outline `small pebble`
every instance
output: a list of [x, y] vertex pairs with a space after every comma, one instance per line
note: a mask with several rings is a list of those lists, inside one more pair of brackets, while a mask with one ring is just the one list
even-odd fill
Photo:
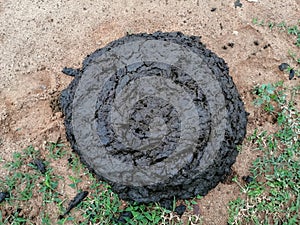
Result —
[[172, 210], [173, 208], [173, 201], [168, 199], [165, 199], [160, 201], [160, 206], [168, 210]]
[[256, 40], [255, 39], [254, 43], [257, 47], [259, 44], [260, 43]]
[[36, 166], [38, 171], [39, 171], [43, 174], [47, 173], [46, 172], [46, 167], [44, 163], [41, 159], [36, 159], [31, 163]]
[[234, 47], [234, 43], [232, 42], [231, 42], [227, 44], [229, 47], [233, 48]]
[[280, 71], [284, 71], [285, 70], [289, 67], [289, 64], [285, 63], [283, 63], [278, 66], [278, 67]]
[[235, 8], [240, 7], [242, 7], [242, 2], [241, 4], [240, 0], [236, 0], [234, 3]]
[[249, 176], [243, 176], [242, 179], [248, 184], [254, 181], [254, 178], [248, 175]]
[[295, 74], [295, 70], [293, 69], [291, 69], [289, 75], [289, 80], [292, 80], [294, 78]]
[[7, 192], [0, 192], [0, 203], [4, 201], [6, 199], [10, 197], [9, 193]]
[[183, 215], [186, 209], [186, 206], [182, 204], [181, 204], [175, 208], [175, 211], [179, 216], [180, 217]]
[[117, 220], [118, 223], [127, 223], [126, 218], [130, 219], [133, 218], [133, 214], [129, 211], [124, 211], [122, 212], [121, 212], [118, 219]]
[[217, 8], [212, 8], [211, 11], [212, 12], [216, 11]]

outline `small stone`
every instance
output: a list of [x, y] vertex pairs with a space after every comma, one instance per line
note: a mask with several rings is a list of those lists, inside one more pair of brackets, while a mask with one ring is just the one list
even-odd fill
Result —
[[122, 212], [121, 212], [118, 219], [117, 220], [118, 223], [127, 223], [126, 218], [130, 219], [133, 218], [133, 214], [129, 211], [124, 211]]
[[249, 176], [243, 176], [242, 179], [248, 184], [254, 181], [254, 178], [248, 175]]
[[166, 199], [160, 201], [160, 206], [168, 210], [172, 210], [173, 204], [172, 200]]
[[229, 47], [233, 48], [234, 47], [234, 43], [232, 42], [231, 42], [227, 44]]
[[180, 217], [183, 215], [186, 209], [186, 206], [182, 204], [181, 204], [175, 208], [175, 211], [179, 216]]
[[234, 3], [235, 8], [240, 7], [242, 7], [242, 2], [241, 4], [240, 0], [236, 0]]
[[0, 203], [4, 201], [6, 199], [10, 197], [10, 194], [7, 192], [0, 192]]
[[289, 67], [289, 64], [285, 63], [283, 63], [278, 66], [278, 67], [280, 71], [284, 71], [285, 70]]
[[221, 47], [225, 50], [227, 49], [227, 46], [223, 45], [225, 46]]
[[41, 159], [36, 159], [31, 163], [36, 166], [37, 170], [41, 172], [43, 174], [47, 173], [46, 172], [46, 167], [44, 163]]
[[293, 69], [291, 69], [289, 75], [289, 80], [292, 80], [294, 78], [295, 74], [295, 70]]
[[217, 7], [216, 9], [215, 7], [211, 9], [211, 13], [212, 12], [216, 11]]

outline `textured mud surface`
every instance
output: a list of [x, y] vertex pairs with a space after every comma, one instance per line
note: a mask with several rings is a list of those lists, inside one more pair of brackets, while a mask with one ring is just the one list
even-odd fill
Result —
[[245, 135], [247, 120], [243, 104], [232, 80], [228, 73], [228, 68], [224, 60], [218, 57], [204, 46], [197, 37], [189, 37], [179, 33], [163, 33], [157, 32], [153, 34], [144, 34], [130, 35], [113, 42], [84, 59], [82, 70], [63, 70], [75, 76], [69, 87], [62, 92], [61, 104], [65, 117], [67, 136], [73, 148], [81, 157], [82, 161], [102, 179], [110, 183], [113, 189], [122, 199], [140, 202], [160, 201], [174, 197], [182, 199], [189, 198], [199, 194], [204, 195], [226, 177], [237, 156], [237, 145], [241, 143]]

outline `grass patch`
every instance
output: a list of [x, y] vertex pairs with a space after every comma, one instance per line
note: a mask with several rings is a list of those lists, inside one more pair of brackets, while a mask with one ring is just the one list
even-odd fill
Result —
[[[48, 143], [44, 151], [37, 149], [32, 146], [27, 147], [20, 152], [13, 153], [11, 161], [4, 164], [4, 168], [9, 174], [0, 181], [0, 192], [8, 192], [10, 197], [4, 200], [0, 205], [0, 224], [8, 225], [9, 224], [19, 225], [24, 224], [72, 224], [76, 225], [101, 224], [171, 224], [200, 224], [200, 219], [198, 216], [185, 214], [185, 222], [173, 211], [176, 206], [176, 201], [174, 200], [173, 210], [168, 210], [155, 203], [146, 205], [142, 204], [127, 203], [119, 199], [117, 195], [113, 193], [109, 185], [96, 179], [81, 163], [78, 156], [72, 153], [68, 153], [65, 147], [62, 143]], [[82, 191], [89, 191], [88, 196], [68, 214], [63, 218], [59, 218], [66, 210], [69, 203], [75, 195]], [[43, 174], [33, 162], [39, 158], [45, 165], [46, 170]], [[184, 203], [190, 211], [193, 204], [196, 204], [196, 198]], [[57, 168], [61, 166], [65, 166], [64, 170]]]
[[41, 212], [42, 217], [40, 219], [43, 221], [47, 220], [43, 216], [48, 207], [53, 207], [54, 205], [62, 203], [62, 194], [59, 193], [58, 188], [58, 183], [61, 178], [61, 176], [55, 174], [48, 161], [44, 161], [47, 169], [44, 173], [39, 172], [32, 161], [41, 157], [41, 153], [32, 146], [29, 146], [21, 152], [13, 153], [13, 159], [11, 162], [7, 162], [4, 166], [8, 171], [8, 175], [2, 181], [0, 185], [0, 191], [9, 193], [10, 198], [1, 203], [0, 220], [1, 224], [36, 224], [38, 218]]
[[263, 130], [256, 129], [248, 139], [255, 147], [252, 151], [257, 151], [260, 156], [254, 161], [250, 170], [254, 180], [248, 184], [244, 184], [237, 179], [233, 180], [241, 187], [242, 195], [235, 200], [230, 202], [229, 207], [230, 216], [228, 222], [230, 224], [280, 224], [288, 225], [299, 224], [300, 218], [300, 143], [299, 139], [300, 133], [300, 114], [295, 105], [295, 99], [300, 93], [300, 86], [289, 89], [285, 88], [282, 82], [274, 84], [261, 85], [255, 88], [254, 93], [258, 96], [254, 104], [263, 108], [266, 113], [276, 117], [278, 130], [272, 133]]

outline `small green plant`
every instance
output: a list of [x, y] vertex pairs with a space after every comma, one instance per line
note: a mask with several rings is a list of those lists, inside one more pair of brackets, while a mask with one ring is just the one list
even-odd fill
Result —
[[63, 157], [66, 153], [66, 151], [63, 147], [65, 146], [61, 143], [58, 143], [50, 142], [48, 146], [46, 148], [48, 149], [49, 153], [49, 157], [55, 159], [59, 159]]
[[51, 220], [49, 214], [44, 212], [42, 215], [41, 220], [42, 224], [45, 225], [51, 225]]
[[19, 169], [23, 164], [22, 156], [21, 153], [17, 152], [14, 152], [13, 155], [13, 161], [10, 162], [5, 165], [5, 167], [9, 169], [10, 170]]
[[273, 22], [268, 22], [268, 26], [271, 31], [275, 26], [276, 24]]
[[275, 107], [279, 104], [280, 105], [285, 104], [286, 100], [286, 96], [284, 93], [283, 86], [283, 82], [281, 81], [274, 84], [265, 84], [258, 86], [255, 87], [253, 93], [257, 95], [258, 97], [254, 102], [255, 106], [263, 107], [265, 111], [272, 113], [275, 111]]
[[53, 174], [52, 169], [49, 169], [45, 174], [44, 178], [40, 183], [40, 187], [39, 192], [42, 193], [43, 201], [44, 206], [45, 204], [54, 202], [55, 203], [60, 203], [62, 200], [58, 197], [61, 195], [57, 190], [59, 180], [63, 178], [59, 176]]
[[72, 153], [68, 160], [68, 164], [70, 168], [71, 166], [72, 171], [77, 175], [81, 172], [79, 171], [82, 171], [83, 167], [84, 167], [80, 161], [79, 157], [73, 153]]
[[[134, 205], [129, 205], [126, 209], [126, 211], [128, 211], [132, 213], [133, 218], [127, 220], [127, 224], [133, 224], [131, 225], [139, 224], [143, 225], [152, 224], [159, 224], [159, 223], [162, 219], [162, 208], [156, 204], [152, 204], [152, 205], [146, 207], [145, 205], [141, 205], [133, 204]], [[149, 210], [149, 208], [150, 206], [151, 210]]]
[[287, 26], [286, 23], [287, 22], [282, 21], [278, 23], [277, 26], [278, 27], [282, 29], [283, 30], [285, 30]]
[[258, 20], [258, 18], [253, 18], [252, 21], [253, 24], [258, 25], [264, 26], [265, 25], [265, 21], [263, 20]]
[[29, 146], [23, 150], [24, 158], [26, 158], [26, 157], [34, 159], [40, 157], [40, 152], [37, 148], [36, 150], [33, 146]]
[[78, 189], [78, 185], [81, 181], [82, 183], [82, 179], [78, 178], [74, 176], [71, 176], [70, 174], [69, 178], [72, 182], [72, 183], [68, 185], [74, 189]]

